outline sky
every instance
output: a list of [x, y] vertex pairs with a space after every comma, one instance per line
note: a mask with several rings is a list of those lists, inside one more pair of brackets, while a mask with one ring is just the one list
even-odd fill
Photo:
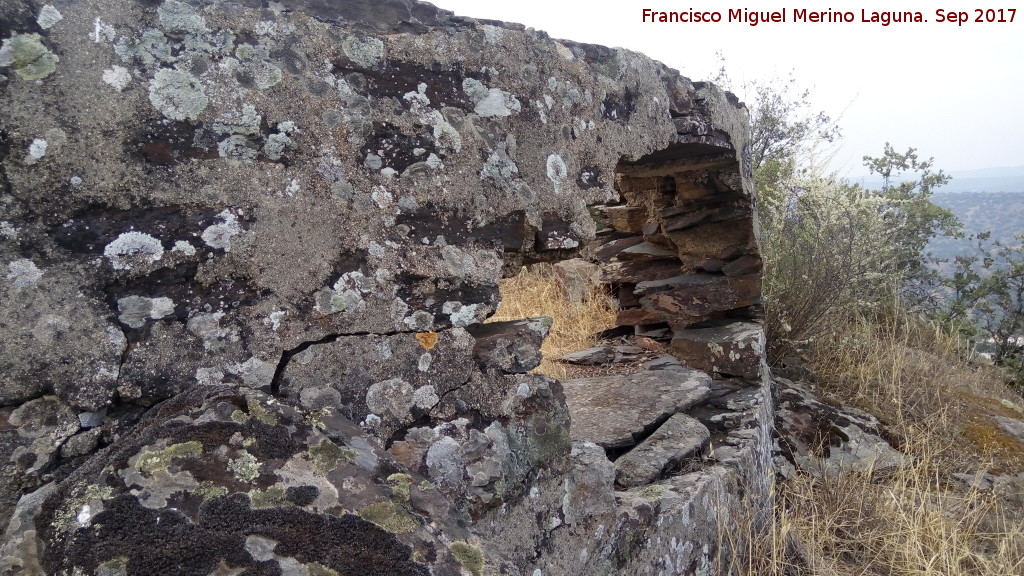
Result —
[[[950, 171], [1024, 165], [1024, 8], [1017, 10], [1012, 22], [975, 22], [978, 7], [993, 9], [992, 17], [1010, 19], [1011, 3], [974, 4], [902, 2], [838, 1], [830, 5], [806, 0], [734, 2], [648, 0], [644, 3], [602, 0], [435, 0], [433, 4], [464, 16], [515, 22], [549, 33], [553, 37], [635, 50], [663, 62], [695, 81], [714, 78], [723, 62], [734, 92], [745, 100], [744, 82], [787, 78], [791, 71], [800, 84], [809, 89], [815, 107], [838, 119], [844, 137], [830, 164], [844, 176], [857, 177], [867, 173], [860, 159], [865, 155], [880, 155], [887, 141], [900, 151], [914, 146], [922, 157], [935, 157], [935, 167]], [[720, 12], [722, 22], [672, 23], [643, 21], [643, 8], [661, 12]], [[729, 10], [785, 11], [787, 22], [766, 22], [755, 25], [729, 21]], [[862, 22], [862, 9], [870, 20], [872, 12], [920, 11], [927, 22], [889, 24]], [[854, 22], [820, 23], [794, 20], [796, 10], [828, 10], [853, 13]], [[935, 11], [964, 11], [968, 22], [960, 23], [947, 16], [941, 23]]]

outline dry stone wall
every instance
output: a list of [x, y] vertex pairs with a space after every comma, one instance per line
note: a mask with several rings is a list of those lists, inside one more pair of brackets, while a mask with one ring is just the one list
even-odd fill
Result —
[[[758, 260], [743, 108], [713, 85], [696, 83], [637, 53], [559, 40], [523, 26], [466, 19], [412, 0], [56, 1], [1, 0], [0, 9], [0, 520], [8, 525], [0, 548], [0, 575], [459, 574], [712, 574], [721, 566], [719, 527], [734, 524], [744, 497], [767, 510], [772, 402], [762, 368]], [[596, 261], [618, 297], [625, 331], [665, 341], [673, 354], [636, 376], [639, 386], [565, 384], [533, 373], [550, 320], [482, 324], [499, 304], [498, 279], [521, 264], [581, 255]], [[667, 388], [667, 404], [643, 387]], [[600, 442], [621, 424], [617, 443]], [[633, 394], [657, 401], [632, 406]]]

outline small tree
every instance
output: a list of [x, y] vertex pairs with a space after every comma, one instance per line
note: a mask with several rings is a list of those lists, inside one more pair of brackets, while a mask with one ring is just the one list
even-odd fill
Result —
[[892, 210], [880, 195], [840, 180], [834, 175], [815, 173], [792, 179], [779, 201], [761, 205], [762, 251], [765, 262], [764, 296], [770, 361], [777, 361], [830, 330], [836, 312], [868, 311], [883, 302], [892, 302], [900, 287], [898, 237], [901, 231], [890, 224]]
[[899, 153], [887, 142], [880, 157], [864, 156], [864, 163], [871, 173], [880, 175], [883, 181], [879, 196], [890, 209], [885, 216], [896, 231], [897, 266], [905, 281], [901, 293], [905, 305], [912, 309], [925, 307], [933, 313], [936, 309], [936, 289], [941, 284], [933, 266], [934, 262], [925, 251], [929, 241], [939, 235], [960, 235], [961, 224], [953, 213], [934, 204], [931, 199], [935, 190], [949, 182], [951, 178], [940, 170], [933, 171], [934, 159], [920, 160], [915, 149], [910, 147], [905, 153]]
[[1024, 393], [1024, 234], [1019, 234], [1009, 245], [996, 240], [977, 266], [982, 269], [977, 274], [980, 278], [974, 289], [978, 295], [973, 311], [977, 326], [979, 343], [991, 347], [993, 363], [1006, 369], [1011, 385]]

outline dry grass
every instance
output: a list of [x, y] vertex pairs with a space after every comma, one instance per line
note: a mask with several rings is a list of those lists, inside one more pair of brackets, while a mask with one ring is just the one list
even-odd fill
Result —
[[748, 576], [782, 575], [1021, 576], [1024, 572], [1024, 513], [993, 493], [967, 487], [949, 475], [954, 472], [1018, 473], [1024, 464], [1024, 446], [997, 427], [991, 416], [1011, 412], [998, 397], [1020, 402], [992, 372], [963, 360], [969, 351], [935, 327], [901, 317], [861, 319], [839, 326], [831, 340], [820, 340], [811, 353], [820, 383], [840, 404], [854, 404], [878, 416], [897, 438], [900, 449], [912, 457], [912, 466], [890, 473], [848, 471], [825, 479], [800, 475], [780, 483], [774, 523], [758, 533], [751, 522], [740, 520], [730, 541], [741, 543], [733, 574]]
[[528, 268], [523, 268], [518, 275], [502, 280], [500, 286], [502, 302], [496, 313], [488, 321], [516, 320], [529, 317], [548, 316], [553, 319], [551, 332], [541, 348], [543, 359], [541, 365], [533, 371], [563, 380], [569, 376], [567, 365], [552, 360], [569, 353], [595, 346], [597, 333], [615, 326], [615, 312], [606, 293], [596, 286], [585, 297], [582, 303], [570, 302], [561, 286], [551, 265], [539, 264]]
[[780, 485], [774, 523], [757, 533], [748, 517], [723, 528], [729, 549], [739, 544], [730, 575], [746, 576], [797, 575], [971, 576], [1019, 576], [1024, 573], [1024, 528], [992, 494], [974, 490], [942, 490], [937, 484], [931, 461], [921, 460], [915, 466], [884, 477], [868, 472], [851, 472], [819, 479], [799, 475]]
[[841, 324], [831, 338], [820, 340], [811, 350], [814, 372], [821, 380], [822, 387], [842, 403], [857, 406], [877, 416], [903, 445], [912, 446], [923, 437], [945, 449], [929, 456], [936, 464], [974, 471], [980, 460], [991, 463], [997, 473], [1024, 473], [1024, 445], [1001, 429], [992, 416], [999, 415], [1020, 418], [999, 402], [1005, 400], [1021, 404], [1021, 398], [1009, 389], [994, 369], [970, 362], [971, 352], [954, 336], [950, 336], [934, 325], [901, 316], [854, 320]]

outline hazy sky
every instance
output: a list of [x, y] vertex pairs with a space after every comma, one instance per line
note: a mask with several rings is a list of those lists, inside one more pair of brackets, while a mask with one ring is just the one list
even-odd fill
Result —
[[[849, 176], [862, 175], [861, 156], [880, 154], [887, 140], [899, 149], [915, 146], [923, 156], [935, 156], [936, 165], [946, 171], [1024, 165], [1024, 8], [1018, 10], [1013, 22], [976, 23], [975, 4], [884, 2], [834, 2], [831, 10], [854, 13], [854, 22], [828, 23], [794, 22], [795, 9], [829, 10], [825, 3], [750, 0], [731, 4], [705, 0], [632, 2], [628, 0], [507, 0], [438, 0], [432, 3], [461, 15], [521, 23], [560, 38], [637, 50], [665, 63], [694, 80], [710, 79], [720, 66], [715, 52], [721, 52], [735, 92], [743, 99], [743, 81], [787, 76], [791, 69], [802, 84], [811, 89], [817, 107], [840, 119], [845, 138], [833, 165]], [[643, 23], [643, 8], [659, 11], [720, 11], [721, 23]], [[786, 10], [787, 22], [752, 25], [728, 21], [728, 9]], [[927, 22], [883, 25], [861, 22], [863, 8], [870, 19], [872, 11], [920, 10]], [[936, 9], [967, 11], [969, 21], [959, 26], [954, 22], [937, 22]], [[1010, 1], [976, 6], [1004, 9], [1002, 16], [1008, 21]]]

